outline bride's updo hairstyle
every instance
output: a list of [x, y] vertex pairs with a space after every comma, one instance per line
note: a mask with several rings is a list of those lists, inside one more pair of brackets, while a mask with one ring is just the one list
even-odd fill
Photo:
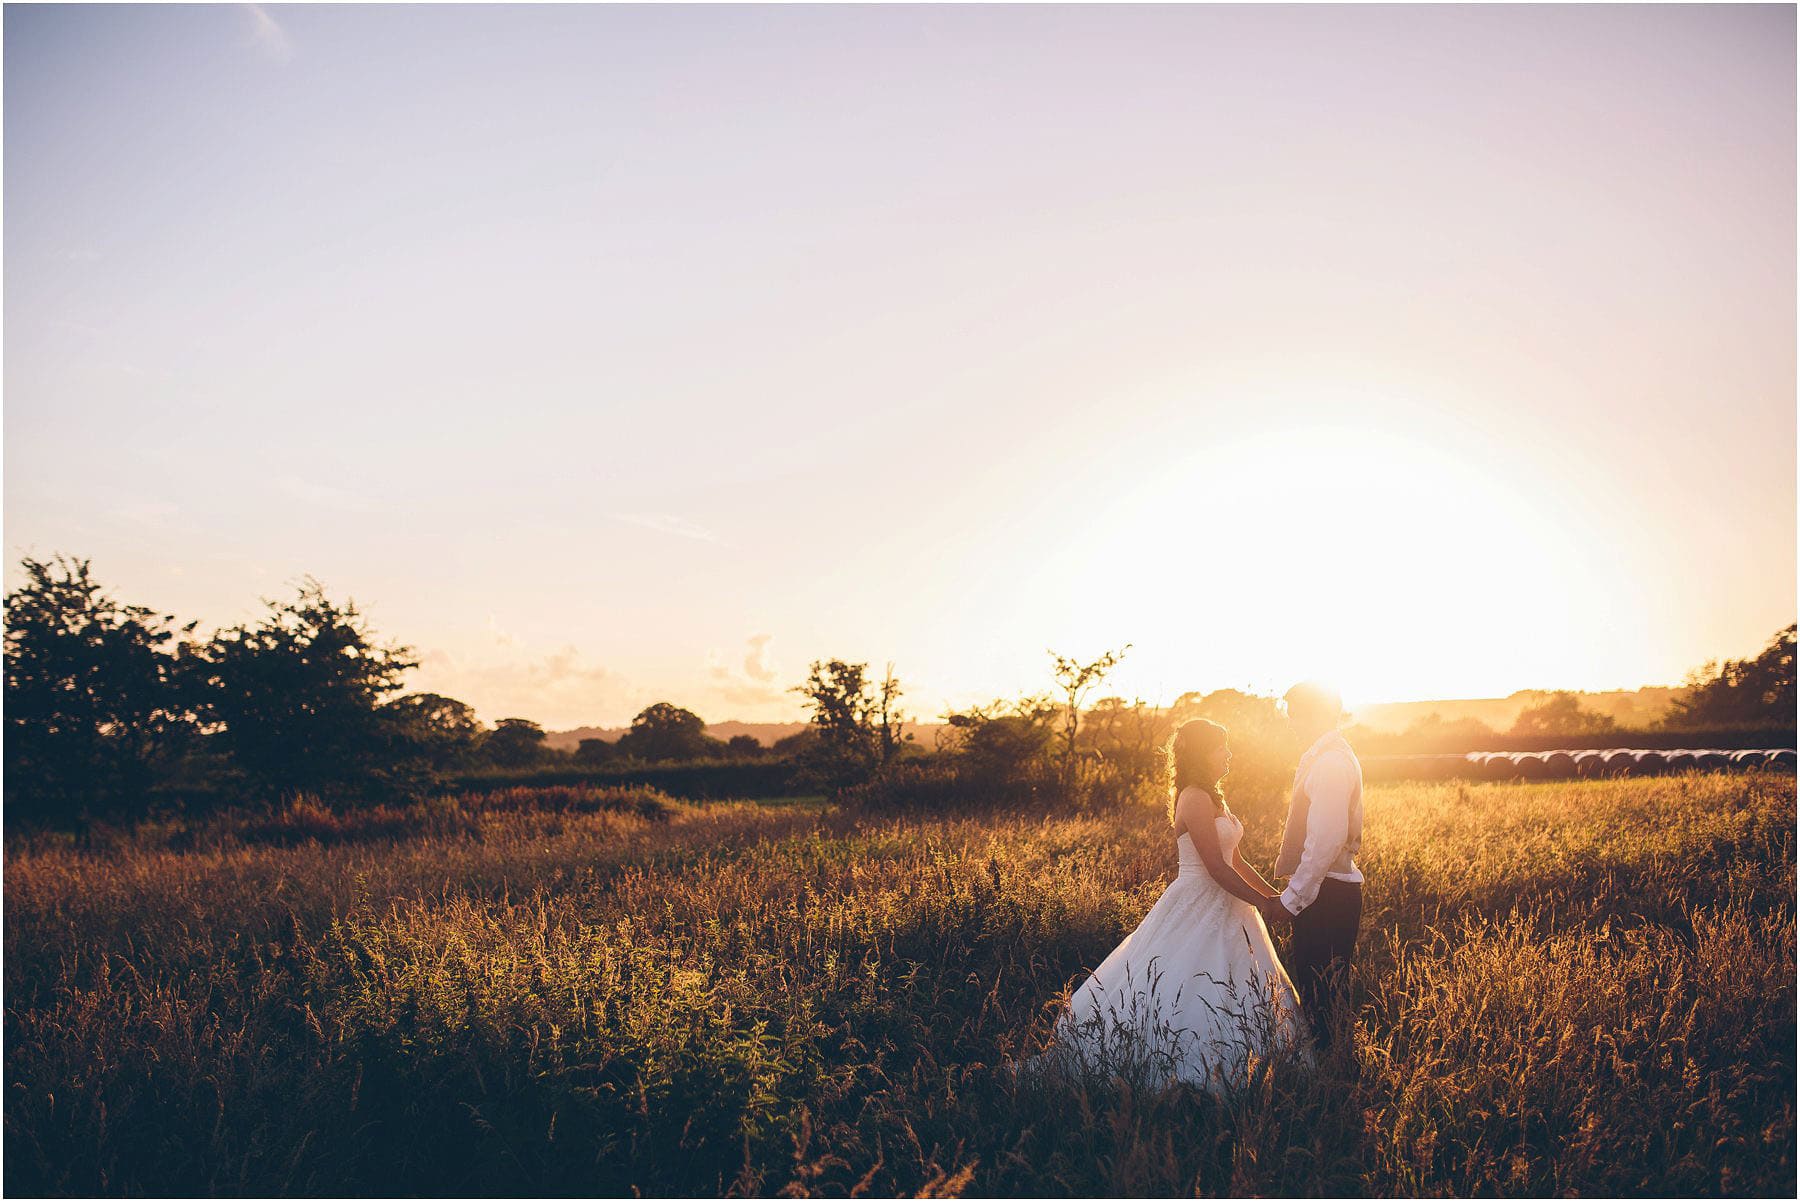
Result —
[[1176, 803], [1182, 791], [1189, 786], [1198, 786], [1208, 794], [1222, 813], [1226, 808], [1218, 780], [1206, 778], [1205, 762], [1209, 754], [1224, 745], [1228, 734], [1225, 727], [1208, 719], [1196, 718], [1182, 724], [1170, 739], [1166, 751], [1171, 786], [1168, 813], [1173, 825]]

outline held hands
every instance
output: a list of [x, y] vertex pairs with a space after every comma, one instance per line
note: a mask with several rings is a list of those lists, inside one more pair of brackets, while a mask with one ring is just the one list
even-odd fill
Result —
[[1270, 927], [1292, 922], [1294, 916], [1281, 901], [1279, 896], [1267, 896], [1259, 905], [1266, 924]]

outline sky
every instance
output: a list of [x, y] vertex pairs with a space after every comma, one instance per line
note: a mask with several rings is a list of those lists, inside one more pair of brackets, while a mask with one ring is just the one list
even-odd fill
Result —
[[1675, 683], [1705, 659], [1750, 656], [1795, 616], [1795, 15], [1790, 6], [5, 7], [4, 14], [4, 536], [8, 590], [26, 557], [81, 556], [115, 596], [215, 628], [253, 621], [310, 575], [421, 661], [406, 685], [556, 728], [618, 724], [663, 699], [717, 721], [791, 719], [811, 660], [892, 663], [918, 716], [1048, 688], [1051, 650], [1083, 658], [1131, 644], [1103, 691], [1164, 702], [1185, 691], [1332, 679], [1351, 703]]

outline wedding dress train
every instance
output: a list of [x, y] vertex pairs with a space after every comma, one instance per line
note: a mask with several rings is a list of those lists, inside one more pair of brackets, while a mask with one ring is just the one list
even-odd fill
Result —
[[[1279, 960], [1260, 911], [1222, 888], [1206, 869], [1189, 833], [1178, 838], [1179, 874], [1139, 924], [1071, 996], [1069, 1007], [1057, 1027], [1057, 1048], [1047, 1054], [1160, 1083], [1182, 1081], [1217, 1094], [1243, 1082], [1256, 1064], [1284, 1049], [1310, 1060], [1312, 1049], [1295, 989]], [[1228, 863], [1244, 831], [1237, 816], [1225, 813], [1214, 818], [1222, 852]]]

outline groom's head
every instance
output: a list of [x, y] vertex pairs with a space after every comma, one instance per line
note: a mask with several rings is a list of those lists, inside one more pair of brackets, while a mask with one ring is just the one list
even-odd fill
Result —
[[1285, 711], [1290, 725], [1304, 744], [1309, 745], [1327, 732], [1337, 728], [1343, 717], [1341, 700], [1336, 690], [1320, 682], [1307, 681], [1294, 685], [1283, 697]]

